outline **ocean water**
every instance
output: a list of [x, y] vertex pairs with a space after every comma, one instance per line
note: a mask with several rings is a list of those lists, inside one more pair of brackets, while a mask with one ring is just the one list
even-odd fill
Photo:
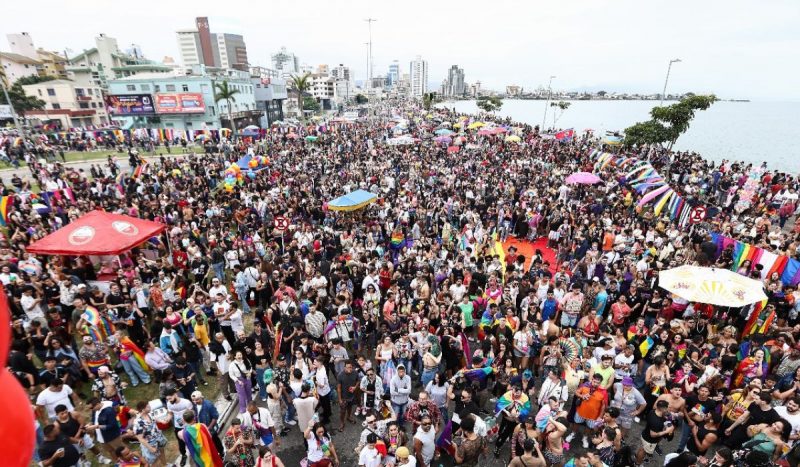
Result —
[[[692, 150], [711, 160], [718, 161], [725, 159], [756, 163], [767, 162], [769, 168], [796, 173], [800, 172], [800, 102], [717, 102], [705, 111], [697, 112], [689, 130], [678, 139], [674, 147], [678, 150]], [[649, 119], [649, 111], [658, 101], [599, 101], [571, 101], [571, 106], [558, 117], [556, 126], [562, 128], [574, 128], [578, 133], [591, 128], [597, 135], [609, 130], [623, 130], [636, 122]], [[506, 99], [497, 114], [521, 122], [541, 126], [546, 102], [542, 100], [518, 100]], [[464, 112], [474, 113], [478, 111], [475, 101], [454, 101], [438, 104]], [[554, 108], [548, 107], [546, 128], [552, 127]]]

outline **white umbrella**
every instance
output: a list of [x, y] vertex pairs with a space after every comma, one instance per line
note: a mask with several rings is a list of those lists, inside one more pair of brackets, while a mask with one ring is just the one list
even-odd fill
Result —
[[664, 289], [686, 300], [693, 302], [704, 303], [720, 306], [741, 307], [762, 301], [767, 299], [762, 282], [741, 275], [729, 270], [686, 265], [659, 272], [659, 286]]

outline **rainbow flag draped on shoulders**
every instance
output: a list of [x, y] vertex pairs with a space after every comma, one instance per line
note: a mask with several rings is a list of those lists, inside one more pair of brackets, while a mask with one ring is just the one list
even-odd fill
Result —
[[391, 236], [391, 247], [396, 250], [400, 249], [404, 246], [405, 242], [405, 237], [401, 230], [395, 230]]
[[131, 358], [134, 358], [139, 364], [141, 368], [145, 371], [149, 371], [150, 369], [145, 360], [145, 354], [138, 345], [137, 345], [127, 336], [125, 336], [120, 339], [119, 345], [126, 351], [131, 352]]
[[93, 338], [97, 342], [103, 343], [107, 340], [108, 336], [112, 335], [115, 331], [113, 324], [94, 307], [87, 305], [81, 317], [87, 324], [84, 329], [85, 333]]
[[498, 414], [503, 411], [510, 413], [513, 409], [516, 409], [518, 414], [518, 418], [527, 417], [531, 410], [531, 402], [526, 394], [522, 393], [518, 399], [514, 400], [512, 391], [508, 391], [498, 399], [495, 408], [495, 414]]
[[469, 370], [461, 370], [459, 373], [466, 379], [472, 382], [483, 384], [494, 371], [492, 367], [482, 367], [478, 368]]
[[210, 433], [205, 425], [198, 423], [185, 426], [182, 433], [183, 439], [194, 463], [199, 467], [223, 467], [223, 462], [212, 440]]

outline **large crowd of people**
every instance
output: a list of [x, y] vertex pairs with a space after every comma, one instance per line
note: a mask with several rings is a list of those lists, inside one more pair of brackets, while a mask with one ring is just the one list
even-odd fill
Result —
[[[709, 233], [718, 232], [781, 255], [797, 258], [798, 234], [790, 229], [797, 205], [797, 177], [750, 164], [706, 161], [696, 154], [654, 148], [610, 148], [618, 154], [648, 161], [688, 200], [715, 208], [713, 218], [691, 228], [636, 204], [641, 195], [626, 185], [622, 170], [612, 165], [598, 169], [592, 155], [602, 141], [587, 134], [560, 142], [539, 133], [539, 129], [488, 115], [480, 117], [494, 135], [470, 125], [478, 119], [448, 109], [384, 108], [368, 119], [277, 127], [262, 140], [208, 141], [202, 153], [156, 158], [128, 177], [112, 158], [88, 171], [48, 158], [25, 157], [33, 163], [3, 182], [3, 195], [12, 198], [0, 247], [0, 276], [13, 314], [13, 344], [7, 365], [30, 394], [37, 418], [37, 460], [47, 467], [90, 463], [165, 466], [167, 447], [178, 445], [179, 464], [281, 467], [281, 441], [303, 438], [307, 467], [473, 465], [495, 457], [514, 467], [665, 465], [673, 466], [798, 465], [793, 447], [800, 436], [800, 353], [797, 288], [745, 262], [735, 272], [762, 280], [776, 318], [757, 332], [742, 333], [756, 305], [736, 309], [690, 302], [658, 287], [659, 271], [686, 264], [731, 268], [730, 250], [719, 255]], [[116, 258], [33, 255], [25, 247], [94, 209], [164, 222], [166, 233]], [[376, 202], [352, 211], [329, 210], [328, 201], [359, 188], [376, 194]], [[252, 174], [246, 167], [231, 186], [229, 166], [248, 153], [267, 166]], [[576, 171], [597, 171], [603, 183], [571, 186], [564, 177]], [[234, 403], [238, 415], [228, 424], [212, 401], [218, 394]], [[502, 244], [510, 239], [543, 245], [527, 256]], [[336, 435], [353, 426], [362, 433], [356, 446], [339, 442]], [[40, 193], [68, 188], [74, 196], [49, 197], [43, 210]], [[433, 140], [437, 130], [452, 130], [450, 145]], [[745, 205], [739, 203], [747, 180], [754, 189]], [[152, 401], [140, 398], [144, 387], [156, 387]], [[126, 140], [133, 167], [142, 163]]]

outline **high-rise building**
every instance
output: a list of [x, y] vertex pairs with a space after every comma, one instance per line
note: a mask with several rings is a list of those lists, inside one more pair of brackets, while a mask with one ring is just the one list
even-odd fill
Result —
[[446, 82], [446, 86], [443, 93], [447, 96], [461, 96], [465, 93], [464, 70], [456, 65], [453, 65], [448, 71], [448, 76]]
[[207, 17], [197, 17], [194, 29], [181, 30], [177, 31], [177, 37], [181, 60], [184, 66], [188, 68], [197, 65], [204, 65], [208, 67], [227, 68], [234, 68], [245, 71], [248, 69], [248, 60], [245, 41], [242, 35], [223, 33], [211, 34]]
[[330, 73], [332, 77], [338, 80], [342, 80], [351, 81], [351, 73], [349, 67], [343, 65], [342, 63], [337, 66], [332, 68]]
[[26, 32], [10, 34], [6, 34], [11, 53], [18, 54], [33, 59], [37, 59], [37, 52], [34, 46], [32, 37]]
[[230, 68], [239, 69], [244, 71], [248, 70], [248, 60], [246, 46], [242, 35], [222, 33], [220, 34], [211, 34], [215, 66], [222, 68]]
[[428, 63], [419, 56], [417, 56], [415, 60], [411, 61], [410, 66], [410, 96], [421, 98], [428, 90]]
[[279, 52], [271, 56], [272, 62], [272, 68], [281, 74], [282, 76], [287, 77], [300, 72], [300, 66], [299, 59], [294, 53], [287, 52], [286, 47], [281, 47]]
[[387, 85], [390, 86], [396, 85], [400, 78], [400, 66], [398, 60], [394, 60], [389, 67], [389, 72], [387, 78]]

